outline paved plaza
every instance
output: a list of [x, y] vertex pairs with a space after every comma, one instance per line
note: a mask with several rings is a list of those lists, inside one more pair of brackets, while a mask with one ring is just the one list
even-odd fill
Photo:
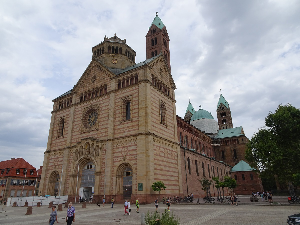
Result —
[[[287, 216], [296, 213], [300, 213], [300, 205], [269, 205], [263, 202], [256, 204], [245, 204], [241, 202], [241, 205], [235, 206], [231, 205], [211, 204], [171, 204], [171, 212], [180, 218], [180, 224], [188, 225], [201, 224], [213, 225], [220, 224], [229, 224], [252, 225], [256, 224], [263, 225], [267, 225], [286, 224]], [[111, 225], [114, 224], [126, 224], [128, 225], [141, 224], [141, 216], [149, 211], [150, 212], [154, 212], [155, 208], [154, 204], [140, 205], [140, 213], [135, 213], [135, 207], [133, 204], [131, 216], [124, 216], [124, 209], [122, 204], [116, 204], [112, 209], [108, 204], [103, 207], [99, 207], [93, 204], [87, 204], [87, 208], [82, 208], [80, 204], [74, 204], [76, 211], [76, 219], [74, 225], [101, 224]], [[33, 215], [25, 215], [27, 208], [25, 207], [0, 207], [0, 224], [24, 224], [40, 224], [38, 225], [48, 224], [48, 221], [51, 209], [46, 206], [39, 207], [33, 207]], [[62, 211], [58, 212], [58, 217], [59, 223], [65, 223], [66, 210], [64, 207]], [[159, 212], [163, 212], [166, 206], [162, 204], [159, 204]]]

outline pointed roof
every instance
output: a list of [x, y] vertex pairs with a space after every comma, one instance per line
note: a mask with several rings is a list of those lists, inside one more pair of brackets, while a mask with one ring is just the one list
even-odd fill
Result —
[[243, 171], [241, 172], [247, 171], [251, 171], [255, 170], [254, 168], [250, 167], [250, 165], [244, 161], [242, 159], [239, 163], [234, 166], [231, 170], [231, 172], [238, 172]]
[[236, 137], [245, 135], [243, 130], [242, 126], [233, 128], [226, 129], [222, 129], [218, 131], [217, 138], [222, 138], [220, 139], [225, 138]]
[[189, 99], [189, 103], [187, 108], [186, 113], [189, 112], [193, 113], [192, 114], [192, 116], [195, 112], [195, 111]]
[[153, 21], [150, 27], [148, 28], [150, 29], [152, 25], [153, 24], [159, 28], [160, 29], [162, 29], [164, 26], [165, 28], [165, 26], [161, 20], [158, 16], [157, 14]]
[[229, 108], [229, 104], [228, 103], [222, 95], [221, 93], [217, 107], [218, 108], [221, 103], [226, 107]]

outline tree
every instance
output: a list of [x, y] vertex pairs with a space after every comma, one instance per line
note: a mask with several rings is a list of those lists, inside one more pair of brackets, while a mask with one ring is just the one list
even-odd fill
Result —
[[282, 106], [280, 104], [274, 113], [270, 112], [265, 119], [265, 123], [266, 127], [258, 131], [247, 144], [246, 157], [251, 166], [255, 168], [258, 167], [262, 170], [268, 170], [275, 178], [277, 187], [279, 187], [279, 181], [285, 183], [293, 181], [293, 174], [300, 173], [300, 120], [300, 110], [289, 104]]
[[208, 195], [209, 195], [208, 191], [212, 182], [206, 178], [204, 177], [205, 178], [200, 179], [202, 180], [198, 179], [202, 186], [202, 190], [206, 191], [207, 195], [206, 196], [209, 197]]
[[160, 197], [160, 192], [161, 190], [165, 190], [166, 188], [163, 182], [161, 181], [156, 181], [158, 182], [154, 182], [152, 185], [153, 192], [154, 191], [158, 191], [159, 193], [159, 199]]
[[217, 189], [218, 195], [217, 199], [218, 197], [218, 201], [220, 199], [221, 195], [221, 190], [220, 192], [221, 185], [221, 181], [220, 183], [219, 177], [214, 177], [211, 179], [215, 182], [215, 186]]
[[228, 176], [225, 176], [222, 182], [221, 180], [220, 182], [219, 177], [215, 177], [211, 178], [215, 181], [215, 186], [218, 190], [218, 199], [220, 195], [219, 193], [221, 187], [222, 188], [223, 196], [223, 200], [224, 198], [224, 188], [226, 187], [232, 190], [233, 192], [233, 190], [237, 185], [236, 180]]
[[233, 192], [233, 189], [236, 188], [237, 184], [235, 179], [228, 176], [225, 176], [224, 179], [224, 186], [232, 190], [230, 191]]

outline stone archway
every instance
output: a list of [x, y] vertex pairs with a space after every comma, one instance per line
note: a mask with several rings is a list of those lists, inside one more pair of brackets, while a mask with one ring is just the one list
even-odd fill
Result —
[[59, 173], [58, 171], [54, 171], [50, 174], [49, 178], [47, 194], [50, 195], [57, 195], [59, 190], [59, 180], [60, 178]]
[[124, 163], [120, 165], [119, 164], [116, 175], [116, 181], [117, 195], [122, 195], [123, 197], [123, 199], [129, 199], [131, 198], [132, 190], [132, 170], [133, 172], [131, 165], [128, 163]]
[[86, 163], [84, 167], [82, 168], [80, 185], [79, 192], [79, 196], [83, 199], [90, 200], [91, 196], [94, 194], [95, 178], [95, 165], [94, 163], [90, 161], [91, 162]]

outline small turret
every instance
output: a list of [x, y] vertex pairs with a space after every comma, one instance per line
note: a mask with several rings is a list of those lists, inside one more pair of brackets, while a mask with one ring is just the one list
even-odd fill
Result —
[[161, 53], [163, 54], [169, 67], [169, 69], [171, 69], [170, 62], [170, 58], [169, 41], [170, 41], [166, 27], [156, 13], [156, 16], [153, 21], [146, 36], [146, 59], [149, 59]]
[[233, 128], [232, 118], [231, 115], [231, 111], [229, 105], [229, 104], [221, 94], [219, 100], [217, 107], [217, 116], [218, 120], [219, 130]]

